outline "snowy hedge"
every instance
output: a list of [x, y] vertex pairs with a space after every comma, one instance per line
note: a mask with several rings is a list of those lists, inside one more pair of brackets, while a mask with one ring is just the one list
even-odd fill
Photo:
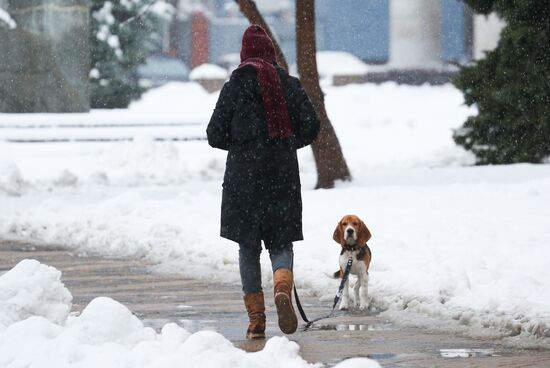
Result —
[[174, 7], [160, 0], [152, 2], [148, 0], [92, 0], [91, 5], [91, 26], [92, 68], [90, 73], [91, 89], [91, 104], [93, 108], [120, 108], [127, 107], [131, 101], [140, 97], [144, 90], [132, 76], [132, 72], [145, 61], [145, 57], [152, 51], [159, 48], [163, 26], [172, 17]]

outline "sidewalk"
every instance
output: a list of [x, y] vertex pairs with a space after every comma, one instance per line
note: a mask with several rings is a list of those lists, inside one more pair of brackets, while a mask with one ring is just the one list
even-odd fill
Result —
[[[80, 311], [96, 296], [108, 296], [124, 304], [149, 326], [158, 328], [168, 322], [176, 322], [192, 332], [203, 328], [218, 331], [232, 341], [237, 346], [248, 351], [261, 350], [265, 341], [245, 341], [246, 317], [239, 286], [184, 278], [176, 274], [159, 274], [151, 271], [151, 264], [144, 261], [125, 259], [107, 259], [95, 256], [80, 257], [75, 253], [60, 247], [38, 247], [14, 242], [0, 241], [0, 273], [11, 268], [24, 258], [33, 258], [57, 268], [63, 272], [63, 281], [73, 295], [73, 311]], [[505, 348], [490, 340], [474, 339], [421, 329], [399, 327], [375, 315], [339, 312], [336, 317], [322, 321], [305, 331], [302, 323], [297, 333], [289, 337], [300, 345], [302, 357], [311, 362], [322, 362], [328, 365], [335, 364], [346, 358], [364, 356], [377, 360], [385, 367], [550, 367], [550, 350], [524, 350]], [[330, 308], [329, 302], [322, 303], [314, 298], [301, 296], [304, 307], [310, 317], [326, 314]], [[272, 297], [266, 285], [267, 337], [281, 334], [277, 328]], [[443, 356], [470, 355], [466, 358], [448, 358]]]

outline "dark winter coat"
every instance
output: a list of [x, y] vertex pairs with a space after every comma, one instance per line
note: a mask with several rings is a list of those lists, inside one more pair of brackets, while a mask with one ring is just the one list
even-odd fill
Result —
[[288, 75], [286, 71], [277, 67], [292, 125], [293, 135], [286, 139], [268, 139], [266, 118], [262, 103], [262, 97], [254, 68], [246, 66], [234, 71], [229, 81], [224, 85], [207, 129], [208, 142], [213, 147], [228, 151], [223, 187], [221, 218], [221, 236], [242, 244], [256, 244], [263, 239], [267, 248], [302, 239], [302, 211], [301, 188], [296, 150], [312, 143], [319, 131], [319, 123], [312, 105], [298, 79]]

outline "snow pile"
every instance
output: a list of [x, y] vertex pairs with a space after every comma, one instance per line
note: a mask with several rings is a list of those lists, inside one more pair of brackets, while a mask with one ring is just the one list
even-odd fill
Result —
[[189, 76], [190, 80], [213, 79], [220, 79], [225, 80], [228, 76], [227, 70], [217, 65], [205, 63], [195, 68], [190, 72]]
[[78, 178], [75, 174], [68, 170], [62, 170], [59, 174], [57, 178], [53, 181], [54, 186], [65, 187], [73, 187], [77, 186], [78, 182]]
[[0, 161], [0, 194], [3, 193], [8, 195], [15, 196], [21, 195], [25, 187], [25, 183], [17, 166], [12, 162], [4, 162]]
[[[317, 54], [317, 66], [320, 79], [320, 83], [324, 90], [333, 84], [333, 78], [336, 76], [363, 76], [367, 74], [370, 69], [369, 65], [365, 63], [352, 54], [341, 51], [319, 51]], [[289, 69], [291, 75], [299, 77], [297, 68], [297, 64], [292, 64]]]
[[[223, 174], [224, 167], [222, 158], [223, 154], [212, 157], [200, 157], [198, 152], [191, 151], [182, 153], [176, 144], [169, 142], [158, 142], [147, 136], [137, 136], [133, 141], [111, 146], [103, 151], [98, 157], [100, 165], [97, 169], [99, 173], [104, 173], [109, 182], [114, 185], [131, 186], [156, 184], [163, 185], [172, 185], [193, 182], [199, 183], [205, 180], [218, 180]], [[196, 145], [204, 146], [205, 142], [195, 142]]]
[[410, 168], [419, 167], [439, 167], [473, 165], [475, 161], [473, 155], [456, 145], [452, 138], [453, 129], [458, 128], [476, 110], [463, 106], [463, 95], [451, 85], [435, 86], [402, 86], [389, 82], [381, 85], [367, 84], [358, 84], [339, 87], [325, 87], [327, 111], [342, 144], [345, 157], [357, 176], [357, 170]]
[[203, 89], [200, 84], [193, 82], [188, 83], [172, 82], [146, 92], [139, 101], [132, 103], [129, 107], [129, 112], [141, 114], [146, 114], [146, 116], [155, 115], [154, 120], [162, 123], [183, 120], [186, 122], [201, 123], [208, 121], [217, 100], [217, 94], [211, 95]]
[[139, 136], [134, 138], [131, 142], [125, 142], [103, 152], [99, 157], [101, 164], [102, 170], [95, 174], [103, 173], [108, 182], [120, 185], [126, 185], [131, 186], [146, 183], [157, 184], [176, 183], [180, 183], [188, 179], [185, 169], [185, 163], [180, 159], [178, 151], [172, 143], [165, 143], [157, 142], [149, 136]]
[[23, 260], [12, 269], [0, 277], [0, 330], [17, 322], [22, 321], [32, 316], [41, 316], [57, 324], [64, 323], [70, 311], [72, 296], [60, 280], [62, 273], [52, 267], [44, 265], [35, 260]]
[[331, 77], [337, 75], [365, 75], [368, 71], [369, 67], [358, 58], [352, 54], [340, 51], [321, 51], [317, 53], [317, 61], [319, 74], [320, 78]]
[[[220, 334], [208, 330], [191, 334], [174, 323], [165, 324], [160, 333], [146, 326], [123, 305], [112, 299], [105, 297], [97, 297], [87, 305], [80, 315], [67, 318], [71, 295], [59, 282], [60, 272], [33, 260], [25, 260], [0, 278], [0, 321], [5, 325], [0, 330], [0, 367], [66, 367], [70, 366], [115, 368], [120, 367], [191, 367], [268, 367], [301, 368], [319, 366], [309, 364], [300, 357], [298, 345], [284, 337], [274, 337], [268, 340], [263, 350], [255, 353], [247, 353], [235, 347]], [[363, 367], [380, 367], [376, 363], [365, 358], [357, 362], [344, 362], [336, 367]]]
[[337, 365], [336, 367], [341, 368], [380, 368], [380, 365], [375, 361], [369, 359], [361, 358], [351, 358]]
[[[201, 135], [205, 135], [205, 129], [202, 125], [208, 121], [214, 108], [218, 95], [206, 92], [198, 83], [192, 82], [181, 83], [177, 82], [170, 82], [158, 88], [152, 89], [144, 93], [139, 101], [132, 102], [128, 109], [103, 109], [93, 110], [88, 113], [52, 113], [44, 114], [26, 113], [20, 114], [0, 113], [0, 123], [4, 125], [0, 133], [0, 143], [6, 131], [11, 131], [7, 126], [14, 126], [21, 130], [25, 127], [29, 127], [36, 131], [40, 131], [39, 137], [45, 138], [48, 132], [37, 128], [45, 125], [49, 128], [59, 128], [65, 126], [82, 129], [88, 126], [95, 127], [102, 125], [108, 127], [114, 125], [118, 126], [116, 130], [126, 130], [125, 125], [129, 127], [139, 124], [161, 125], [166, 124], [201, 124], [200, 129]], [[111, 130], [108, 137], [112, 138], [113, 130]]]
[[162, 19], [169, 20], [175, 15], [176, 11], [173, 5], [163, 0], [159, 0], [152, 3], [152, 4], [148, 10], [155, 14]]

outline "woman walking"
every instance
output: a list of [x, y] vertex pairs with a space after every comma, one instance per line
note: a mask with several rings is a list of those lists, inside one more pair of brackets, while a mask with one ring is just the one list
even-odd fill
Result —
[[221, 218], [221, 236], [239, 243], [239, 264], [245, 305], [249, 318], [247, 338], [265, 338], [265, 309], [260, 266], [261, 240], [269, 253], [273, 271], [274, 297], [280, 330], [289, 335], [297, 330], [297, 319], [292, 305], [291, 294], [293, 286], [293, 241], [303, 240], [301, 188], [296, 150], [312, 143], [319, 130], [319, 123], [314, 110], [298, 79], [291, 76], [276, 64], [274, 45], [264, 29], [254, 24], [244, 32], [241, 51], [241, 64], [232, 74], [230, 79], [223, 87], [207, 129], [208, 142], [211, 146], [228, 151], [223, 187]]

